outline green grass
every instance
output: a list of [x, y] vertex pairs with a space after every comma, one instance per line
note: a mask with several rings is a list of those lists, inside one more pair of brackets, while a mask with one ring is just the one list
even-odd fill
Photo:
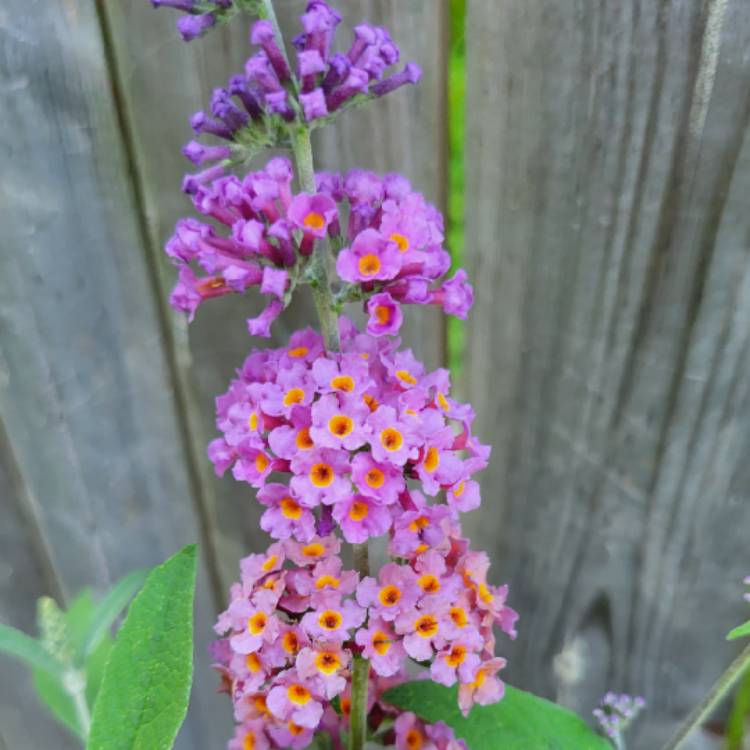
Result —
[[[464, 168], [466, 65], [465, 56], [465, 26], [466, 0], [450, 0], [450, 42], [448, 76], [448, 137], [449, 151], [447, 225], [447, 242], [451, 253], [453, 270], [462, 264], [464, 255]], [[461, 378], [464, 343], [464, 322], [450, 316], [447, 320], [447, 363], [455, 381]]]

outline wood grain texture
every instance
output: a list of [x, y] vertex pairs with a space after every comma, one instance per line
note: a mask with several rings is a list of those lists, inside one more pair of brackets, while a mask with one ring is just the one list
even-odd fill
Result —
[[484, 482], [485, 508], [468, 524], [477, 541], [496, 556], [495, 577], [511, 582], [511, 603], [522, 612], [520, 638], [510, 651], [509, 679], [588, 714], [606, 688], [644, 694], [650, 707], [632, 746], [656, 748], [733, 657], [722, 636], [745, 615], [739, 582], [747, 572], [747, 530], [750, 526], [749, 415], [750, 225], [746, 204], [750, 181], [750, 145], [746, 136], [750, 106], [750, 7], [742, 0], [639, 2], [470, 0], [468, 21], [467, 260], [479, 302], [468, 324], [465, 392], [478, 409], [478, 433], [495, 448]]
[[[158, 562], [199, 536], [186, 462], [150, 272], [145, 260], [99, 22], [91, 2], [15, 1], [4, 6], [0, 31], [0, 85], [3, 91], [4, 119], [0, 142], [4, 163], [0, 194], [0, 223], [3, 229], [0, 275], [0, 410], [25, 492], [13, 502], [34, 498], [38, 528], [33, 533], [46, 541], [48, 555], [65, 599], [87, 584], [101, 592], [128, 570]], [[178, 748], [210, 748], [207, 732], [212, 721], [227, 710], [208, 680], [196, 683], [192, 711]], [[204, 567], [197, 596], [198, 631], [208, 636], [214, 615]], [[197, 671], [207, 673], [210, 662], [204, 648], [198, 648]], [[39, 709], [24, 705], [23, 711], [29, 722]], [[33, 598], [50, 590], [35, 590], [33, 578], [28, 592]], [[11, 500], [3, 496], [3, 519]], [[23, 750], [39, 744], [13, 744]]]

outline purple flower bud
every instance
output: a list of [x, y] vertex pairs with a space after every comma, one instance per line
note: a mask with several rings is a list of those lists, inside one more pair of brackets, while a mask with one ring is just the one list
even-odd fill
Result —
[[248, 331], [251, 335], [266, 338], [270, 338], [270, 328], [275, 319], [280, 315], [284, 308], [283, 302], [273, 299], [257, 318], [251, 318], [247, 320]]
[[291, 74], [282, 51], [278, 45], [272, 23], [266, 20], [259, 20], [252, 26], [250, 39], [251, 43], [259, 45], [262, 47], [267, 56], [269, 61], [280, 81], [284, 82], [290, 80]]
[[228, 140], [232, 139], [233, 132], [223, 123], [208, 117], [202, 110], [192, 115], [190, 119], [190, 125], [197, 134], [208, 133]]
[[224, 175], [224, 168], [220, 165], [215, 165], [199, 173], [185, 175], [182, 184], [182, 191], [190, 195], [195, 194], [202, 185]]
[[262, 109], [258, 99], [252, 91], [248, 87], [245, 76], [238, 74], [230, 78], [228, 84], [228, 92], [239, 99], [253, 120], [259, 120], [262, 116]]
[[325, 93], [328, 94], [348, 76], [351, 65], [347, 57], [342, 54], [336, 54], [329, 60], [329, 69], [323, 81], [322, 86]]
[[189, 15], [180, 17], [177, 22], [177, 27], [184, 41], [190, 41], [201, 36], [216, 24], [216, 18], [215, 14], [210, 12], [197, 15]]
[[326, 104], [326, 100], [322, 88], [317, 88], [309, 93], [302, 94], [298, 97], [303, 108], [305, 119], [309, 122], [315, 119], [322, 118], [328, 115], [328, 110]]
[[370, 92], [376, 96], [383, 96], [406, 84], [417, 84], [421, 78], [422, 72], [420, 67], [414, 63], [408, 63], [402, 71], [374, 85]]
[[343, 84], [332, 92], [327, 98], [327, 102], [328, 110], [332, 112], [339, 108], [344, 102], [360, 93], [366, 93], [369, 80], [367, 73], [357, 68], [352, 68]]
[[367, 47], [376, 43], [377, 36], [374, 28], [366, 24], [360, 24], [354, 28], [354, 33], [355, 39], [347, 55], [348, 58], [352, 65], [355, 65]]
[[247, 113], [243, 112], [233, 101], [229, 92], [225, 89], [218, 88], [214, 90], [211, 101], [211, 110], [213, 114], [225, 123], [227, 127], [233, 132], [243, 128], [248, 124], [249, 120]]
[[215, 161], [230, 158], [231, 154], [231, 150], [229, 146], [206, 146], [196, 141], [190, 141], [182, 149], [183, 154], [191, 161], [196, 164], [201, 164], [210, 161]]
[[367, 301], [366, 308], [369, 318], [367, 325], [367, 330], [372, 336], [397, 335], [403, 321], [403, 314], [399, 305], [389, 294], [384, 292], [375, 295]]
[[267, 92], [277, 91], [281, 89], [281, 85], [272, 67], [270, 66], [268, 58], [264, 51], [260, 51], [247, 60], [245, 66], [245, 72], [249, 83], [255, 81]]
[[271, 112], [281, 115], [285, 120], [289, 121], [294, 118], [294, 114], [288, 102], [287, 93], [283, 89], [279, 91], [268, 93], [265, 98], [267, 109]]

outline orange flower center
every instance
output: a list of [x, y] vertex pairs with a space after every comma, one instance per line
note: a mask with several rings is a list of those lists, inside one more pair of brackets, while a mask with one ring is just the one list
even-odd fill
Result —
[[260, 635], [264, 630], [267, 623], [267, 615], [263, 612], [258, 612], [249, 618], [247, 624], [249, 632], [253, 635]]
[[414, 728], [408, 731], [406, 737], [406, 743], [408, 750], [420, 750], [423, 746], [424, 741], [422, 733]]
[[278, 555], [270, 555], [264, 562], [261, 569], [265, 572], [269, 572], [276, 564], [278, 561]]
[[465, 610], [461, 607], [452, 607], [450, 610], [450, 616], [452, 620], [457, 627], [462, 628], [468, 624], [469, 620], [468, 616]]
[[362, 276], [372, 276], [378, 273], [381, 268], [381, 262], [378, 256], [373, 254], [368, 254], [361, 257], [358, 264], [359, 272]]
[[299, 726], [292, 721], [289, 721], [287, 725], [288, 730], [292, 736], [297, 736], [301, 734], [305, 731], [304, 727]]
[[255, 750], [256, 746], [255, 737], [255, 733], [251, 731], [245, 735], [243, 742], [243, 750]]
[[425, 469], [428, 473], [433, 473], [438, 468], [440, 461], [440, 455], [438, 450], [434, 447], [430, 447], [426, 453], [423, 465]]
[[299, 649], [299, 639], [297, 635], [294, 631], [287, 631], [282, 638], [282, 646], [287, 653], [292, 654], [296, 654]]
[[454, 645], [449, 653], [444, 658], [447, 664], [455, 669], [466, 660], [467, 650], [464, 646], [458, 645]]
[[258, 424], [258, 417], [257, 412], [252, 412], [248, 419], [248, 425], [249, 429], [253, 431], [257, 430]]
[[413, 533], [417, 533], [428, 526], [429, 526], [429, 521], [425, 516], [420, 516], [409, 524], [409, 530]]
[[293, 358], [299, 358], [303, 357], [307, 355], [309, 351], [308, 347], [303, 346], [299, 346], [292, 349], [288, 351], [288, 355]]
[[373, 634], [371, 642], [374, 649], [378, 654], [383, 655], [387, 654], [392, 645], [391, 641], [387, 634], [381, 631], [377, 631]]
[[264, 715], [268, 715], [269, 711], [267, 707], [265, 695], [258, 694], [253, 697], [253, 701], [255, 708], [259, 714]]
[[379, 324], [384, 325], [389, 324], [391, 317], [391, 308], [387, 306], [383, 305], [376, 305], [374, 313], [375, 313], [375, 317]]
[[396, 428], [385, 428], [380, 435], [381, 444], [387, 451], [392, 452], [398, 451], [403, 446], [403, 436]]
[[325, 225], [325, 221], [324, 217], [320, 213], [315, 212], [308, 213], [303, 222], [304, 226], [315, 231], [323, 229]]
[[259, 657], [256, 653], [249, 653], [246, 658], [246, 665], [249, 671], [254, 674], [258, 672], [262, 667]]
[[294, 387], [287, 391], [283, 399], [284, 406], [289, 407], [293, 405], [302, 403], [305, 396], [303, 389], [298, 387]]
[[335, 377], [329, 382], [332, 389], [348, 393], [350, 393], [354, 390], [355, 382], [351, 376], [345, 375], [340, 375]]
[[441, 586], [439, 579], [433, 575], [429, 574], [424, 574], [418, 580], [418, 584], [424, 592], [429, 594], [436, 593], [440, 590]]
[[393, 606], [398, 603], [402, 596], [401, 590], [396, 585], [388, 585], [380, 589], [378, 597], [381, 604], [387, 607]]
[[315, 585], [317, 589], [331, 588], [338, 589], [341, 580], [331, 575], [321, 575], [316, 581]]
[[439, 626], [437, 619], [432, 615], [427, 614], [420, 617], [414, 623], [414, 631], [423, 638], [431, 638], [438, 634]]
[[438, 391], [437, 396], [437, 400], [438, 404], [442, 410], [446, 411], [446, 412], [450, 410], [450, 405], [447, 400], [443, 393]]
[[350, 519], [358, 522], [363, 520], [369, 515], [369, 507], [367, 503], [360, 501], [354, 501], [351, 506], [348, 514]]
[[291, 684], [287, 690], [287, 695], [290, 702], [296, 705], [303, 706], [309, 702], [311, 698], [310, 692], [301, 684]]
[[268, 467], [270, 463], [270, 459], [266, 455], [262, 453], [257, 453], [255, 460], [255, 466], [258, 473], [263, 473]]
[[322, 544], [317, 542], [313, 542], [305, 546], [302, 551], [305, 556], [310, 558], [319, 557], [324, 554], [325, 548]]
[[385, 475], [382, 470], [373, 467], [365, 474], [365, 481], [368, 486], [374, 489], [382, 487], [385, 481]]
[[298, 431], [295, 439], [295, 443], [298, 449], [303, 450], [308, 450], [314, 447], [314, 443], [310, 436], [309, 428], [305, 427]]
[[320, 627], [326, 630], [333, 631], [339, 629], [343, 622], [343, 618], [340, 612], [333, 610], [326, 610], [319, 616], [318, 621]]
[[368, 394], [363, 394], [363, 400], [367, 405], [371, 412], [374, 412], [378, 408], [379, 404], [376, 398]]
[[295, 500], [290, 497], [284, 497], [280, 503], [281, 512], [284, 517], [291, 520], [298, 520], [301, 516], [303, 511], [300, 505]]
[[407, 370], [398, 370], [395, 374], [398, 379], [403, 383], [410, 385], [416, 385], [417, 379]]
[[331, 433], [337, 437], [343, 438], [351, 434], [354, 428], [354, 423], [352, 419], [345, 415], [336, 415], [329, 420], [328, 428]]
[[464, 492], [465, 490], [465, 482], [463, 481], [459, 483], [459, 485], [454, 489], [453, 490], [453, 494], [455, 498], [460, 498]]
[[341, 662], [339, 656], [334, 652], [321, 652], [316, 656], [315, 661], [316, 668], [323, 674], [330, 675], [336, 672], [341, 666]]
[[397, 244], [399, 252], [405, 252], [409, 249], [410, 245], [409, 240], [402, 234], [393, 232], [390, 236], [389, 239]]
[[313, 465], [310, 471], [310, 480], [314, 486], [321, 488], [329, 487], [333, 482], [335, 475], [332, 467], [324, 462]]

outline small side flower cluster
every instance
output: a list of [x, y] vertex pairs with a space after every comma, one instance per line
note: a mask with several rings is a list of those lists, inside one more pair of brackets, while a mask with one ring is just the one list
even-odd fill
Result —
[[[450, 377], [444, 368], [428, 373], [410, 350], [397, 351], [398, 339], [375, 339], [359, 333], [351, 322], [341, 317], [342, 353], [324, 353], [321, 336], [310, 328], [293, 334], [286, 348], [252, 351], [225, 395], [217, 397], [217, 427], [224, 435], [210, 443], [209, 454], [219, 476], [231, 467], [235, 479], [258, 489], [258, 500], [267, 507], [260, 526], [274, 538], [308, 541], [318, 529], [337, 523], [346, 541], [356, 543], [393, 531], [396, 553], [402, 557], [412, 552], [416, 537], [404, 527], [405, 511], [432, 514], [436, 527], [481, 504], [479, 485], [471, 476], [486, 466], [490, 450], [472, 435], [473, 408], [450, 397]], [[430, 507], [425, 497], [434, 497], [445, 491], [446, 504]], [[286, 484], [271, 479], [291, 476]]]
[[[273, 24], [266, 20], [257, 21], [251, 28], [250, 42], [261, 48], [246, 61], [244, 73], [232, 76], [226, 86], [214, 90], [209, 112], [199, 111], [190, 120], [196, 135], [216, 136], [232, 145], [206, 146], [197, 141], [190, 141], [182, 151], [197, 165], [233, 158], [233, 145], [241, 158], [261, 146], [275, 143], [281, 133], [277, 127], [294, 123], [307, 124], [326, 119], [364, 98], [381, 97], [406, 84], [416, 84], [422, 75], [417, 64], [409, 63], [399, 72], [386, 77], [387, 70], [398, 62], [401, 53], [386, 29], [365, 24], [355, 26], [353, 41], [346, 53], [332, 53], [335, 30], [341, 19], [340, 14], [322, 0], [311, 0], [300, 20], [304, 31], [294, 41], [297, 59], [296, 69], [292, 71], [275, 33]], [[205, 13], [198, 16], [187, 16], [181, 19], [182, 27], [210, 24], [215, 14]]]
[[620, 742], [624, 733], [645, 707], [645, 699], [639, 696], [635, 697], [625, 694], [617, 694], [609, 691], [602, 699], [598, 707], [592, 712], [605, 734], [615, 741]]
[[[359, 578], [355, 571], [345, 570], [339, 556], [340, 542], [335, 536], [316, 537], [306, 545], [291, 541], [272, 545], [265, 554], [253, 554], [241, 561], [241, 582], [232, 585], [230, 607], [220, 615], [215, 628], [223, 637], [211, 646], [224, 689], [232, 699], [237, 727], [229, 750], [308, 747], [316, 731], [323, 731], [338, 739], [347, 726], [351, 688], [351, 666], [359, 636], [368, 612], [353, 599]], [[396, 747], [459, 750], [463, 747], [445, 725], [426, 726], [408, 714], [396, 720]], [[378, 704], [378, 712], [371, 712], [376, 729], [381, 720], [397, 713], [379, 698], [384, 690], [408, 678], [400, 666], [384, 677], [376, 672], [370, 676], [372, 705]], [[391, 645], [384, 632], [377, 646], [379, 652], [388, 651]]]
[[[310, 280], [305, 276], [316, 243], [329, 242], [338, 252], [336, 266], [341, 284], [338, 293], [339, 302], [364, 300], [369, 314], [368, 333], [373, 336], [396, 335], [403, 321], [401, 303], [440, 305], [446, 313], [465, 318], [473, 302], [473, 291], [463, 270], [431, 289], [448, 271], [451, 257], [443, 247], [443, 222], [441, 214], [399, 174], [382, 177], [357, 169], [343, 175], [324, 173], [317, 175], [318, 193], [292, 193], [293, 166], [286, 158], [274, 158], [261, 170], [240, 178], [206, 173], [187, 177], [183, 186], [199, 212], [230, 230], [224, 234], [213, 225], [190, 218], [180, 219], [164, 250], [179, 268], [179, 279], [171, 297], [172, 306], [192, 316], [204, 300], [257, 287], [271, 299], [261, 316], [248, 322], [251, 334], [269, 337], [271, 324], [285, 307], [296, 284]], [[205, 274], [198, 276], [193, 268], [198, 266]]]
[[405, 712], [397, 718], [394, 725], [396, 750], [467, 750], [466, 743], [462, 740], [454, 738], [452, 729], [442, 722], [430, 725], [423, 722], [411, 712]]
[[202, 36], [213, 27], [229, 19], [237, 10], [236, 3], [231, 0], [151, 0], [154, 7], [166, 7], [181, 11], [185, 14], [179, 17], [176, 25], [184, 41], [190, 41]]

